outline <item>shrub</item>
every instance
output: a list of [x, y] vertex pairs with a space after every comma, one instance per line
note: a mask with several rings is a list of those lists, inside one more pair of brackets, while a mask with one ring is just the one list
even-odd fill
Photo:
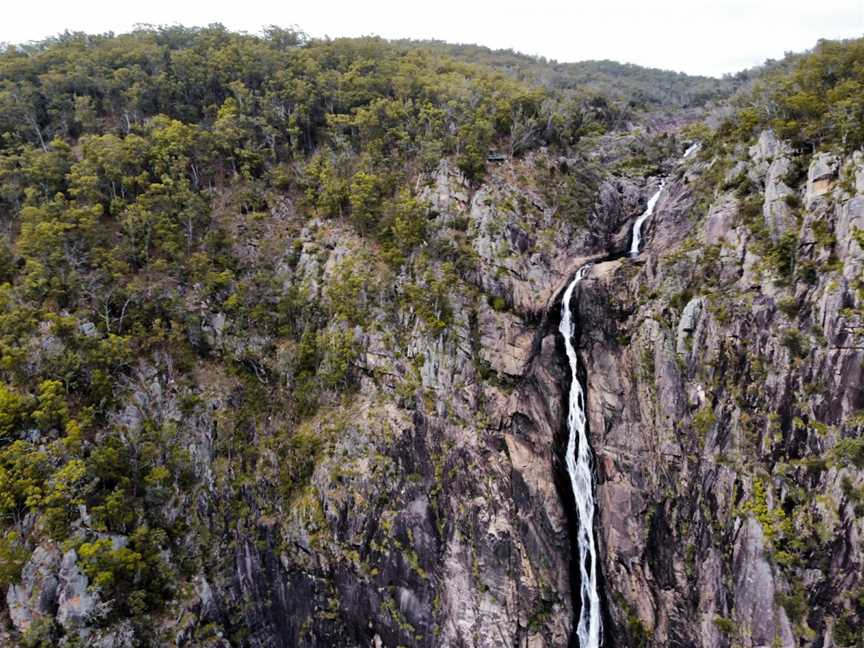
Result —
[[858, 620], [852, 612], [846, 611], [837, 621], [833, 630], [833, 638], [837, 646], [844, 648], [859, 648], [864, 645], [864, 640], [861, 633], [862, 622]]
[[153, 529], [143, 526], [138, 528], [130, 535], [126, 546], [118, 546], [109, 538], [101, 538], [81, 544], [78, 549], [79, 561], [82, 569], [91, 580], [91, 585], [101, 591], [103, 600], [115, 600], [115, 614], [136, 615], [159, 608], [171, 593], [172, 573], [162, 557], [162, 551], [167, 540], [166, 533], [160, 529]]
[[803, 334], [798, 329], [792, 328], [788, 328], [783, 331], [781, 339], [781, 343], [789, 352], [793, 358], [800, 358], [806, 356], [809, 350], [807, 341]]
[[703, 443], [716, 422], [716, 417], [711, 407], [707, 405], [699, 410], [693, 417], [692, 422], [693, 428], [701, 442]]
[[507, 302], [503, 297], [499, 296], [490, 296], [488, 300], [490, 307], [494, 310], [498, 311], [502, 311], [506, 310], [507, 306]]
[[6, 590], [9, 585], [19, 582], [21, 571], [26, 563], [30, 556], [30, 552], [21, 543], [17, 533], [11, 531], [0, 537], [0, 589]]
[[0, 441], [11, 436], [19, 424], [24, 410], [24, 399], [4, 384], [0, 384]]
[[714, 625], [718, 628], [719, 631], [729, 636], [734, 636], [737, 629], [737, 624], [731, 619], [720, 616], [715, 616], [713, 620]]
[[793, 209], [799, 209], [802, 205], [800, 197], [796, 194], [787, 194], [784, 199], [786, 205]]
[[39, 384], [38, 401], [38, 407], [32, 414], [32, 418], [41, 429], [46, 430], [52, 427], [63, 427], [69, 414], [65, 391], [62, 383], [55, 380], [46, 380]]
[[800, 308], [796, 299], [792, 297], [778, 301], [777, 305], [780, 311], [790, 318], [796, 317]]
[[834, 462], [842, 466], [847, 466], [851, 465], [858, 469], [864, 469], [864, 437], [842, 438], [830, 452], [830, 454]]

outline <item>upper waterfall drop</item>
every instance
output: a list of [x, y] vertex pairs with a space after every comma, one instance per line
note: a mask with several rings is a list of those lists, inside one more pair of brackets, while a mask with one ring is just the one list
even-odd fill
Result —
[[641, 228], [646, 219], [652, 215], [657, 202], [665, 186], [665, 180], [662, 180], [658, 190], [649, 200], [646, 209], [637, 219], [634, 224], [631, 245], [629, 252], [630, 256], [634, 256], [638, 255], [641, 241]]
[[[641, 230], [644, 223], [653, 213], [657, 203], [666, 183], [665, 177], [661, 182], [657, 191], [649, 200], [645, 210], [637, 219], [634, 224], [633, 232], [629, 254], [632, 257], [638, 255], [641, 242]], [[681, 159], [683, 161], [692, 155], [700, 149], [702, 145], [701, 141], [696, 141], [687, 148]]]
[[599, 648], [602, 641], [602, 625], [598, 584], [597, 552], [593, 530], [595, 508], [592, 457], [587, 435], [587, 420], [584, 391], [578, 376], [578, 359], [573, 341], [575, 330], [570, 304], [575, 286], [590, 272], [591, 264], [586, 264], [579, 269], [563, 295], [561, 321], [558, 329], [564, 339], [566, 352], [572, 376], [568, 405], [568, 442], [566, 452], [566, 463], [578, 515], [577, 541], [579, 549], [579, 563], [581, 587], [581, 607], [577, 631], [580, 648]]

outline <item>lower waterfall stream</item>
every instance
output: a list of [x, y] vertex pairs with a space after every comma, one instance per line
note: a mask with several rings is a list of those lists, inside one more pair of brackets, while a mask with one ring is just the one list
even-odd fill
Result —
[[570, 304], [575, 286], [590, 272], [591, 264], [581, 266], [562, 298], [562, 313], [559, 331], [563, 337], [572, 377], [569, 394], [568, 419], [568, 442], [566, 452], [566, 463], [578, 514], [577, 538], [579, 550], [579, 562], [581, 589], [581, 607], [577, 631], [581, 648], [599, 648], [602, 636], [602, 628], [598, 582], [597, 553], [593, 530], [594, 511], [593, 470], [591, 451], [588, 441], [586, 425], [585, 394], [577, 373], [578, 360], [573, 341], [574, 326]]
[[[571, 301], [575, 288], [589, 273], [593, 264], [589, 263], [580, 267], [563, 295], [559, 331], [564, 339], [566, 352], [571, 374], [571, 380], [568, 402], [568, 440], [565, 457], [567, 469], [578, 515], [577, 540], [579, 551], [579, 563], [581, 603], [577, 631], [580, 648], [599, 648], [603, 640], [601, 605], [598, 584], [598, 559], [593, 527], [595, 510], [593, 460], [587, 430], [586, 395], [578, 374], [578, 358], [574, 344], [575, 324], [571, 307]], [[666, 183], [662, 181], [659, 188], [649, 200], [646, 209], [635, 221], [629, 255], [638, 256], [641, 240], [641, 226], [651, 216]]]

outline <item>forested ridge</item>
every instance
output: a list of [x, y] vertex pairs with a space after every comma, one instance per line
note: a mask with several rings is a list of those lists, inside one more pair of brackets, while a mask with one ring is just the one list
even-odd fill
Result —
[[585, 61], [574, 63], [564, 63], [540, 57], [534, 57], [508, 50], [495, 50], [475, 45], [456, 45], [438, 41], [395, 41], [400, 45], [431, 50], [473, 63], [485, 65], [521, 80], [552, 89], [577, 89], [594, 93], [607, 100], [620, 102], [634, 109], [683, 108], [703, 106], [726, 98], [743, 86], [753, 76], [758, 76], [759, 70], [743, 71], [739, 74], [722, 78], [703, 77], [606, 60]]

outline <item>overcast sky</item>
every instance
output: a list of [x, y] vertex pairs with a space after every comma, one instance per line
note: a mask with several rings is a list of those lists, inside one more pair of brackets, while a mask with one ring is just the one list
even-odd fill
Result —
[[66, 30], [96, 32], [130, 30], [136, 23], [197, 25], [219, 22], [232, 29], [257, 33], [264, 25], [298, 26], [313, 36], [349, 36], [374, 34], [390, 38], [434, 38], [451, 42], [476, 43], [496, 48], [509, 48], [562, 61], [609, 59], [697, 74], [720, 75], [783, 56], [784, 52], [811, 48], [819, 38], [847, 38], [864, 34], [864, 0], [571, 0], [567, 2], [544, 0], [304, 0], [300, 2], [272, 0], [145, 0], [133, 3], [127, 0], [6, 0], [0, 23], [0, 42], [14, 43], [40, 39]]

